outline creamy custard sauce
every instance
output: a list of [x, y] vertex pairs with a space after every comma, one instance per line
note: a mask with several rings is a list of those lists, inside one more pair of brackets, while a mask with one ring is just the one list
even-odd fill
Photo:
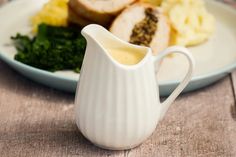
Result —
[[122, 64], [129, 65], [134, 65], [138, 63], [144, 58], [145, 54], [142, 52], [137, 51], [133, 50], [119, 49], [108, 49], [108, 53], [113, 57], [113, 59]]

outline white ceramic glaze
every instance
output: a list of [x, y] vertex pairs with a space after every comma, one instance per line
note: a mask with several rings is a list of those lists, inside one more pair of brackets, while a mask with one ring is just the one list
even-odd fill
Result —
[[[142, 47], [133, 45], [120, 40], [105, 29], [98, 25], [93, 24], [86, 26], [82, 31], [82, 35], [87, 39], [87, 46], [79, 83], [77, 89], [75, 104], [76, 120], [78, 126], [83, 135], [95, 144], [101, 147], [114, 150], [129, 149], [140, 144], [152, 134], [159, 120], [163, 117], [169, 106], [185, 87], [191, 78], [194, 66], [194, 61], [187, 49], [180, 47], [170, 47], [157, 56], [153, 56], [150, 48]], [[189, 69], [185, 78], [171, 95], [164, 103], [160, 103], [159, 96], [159, 91], [157, 87], [154, 64], [157, 63], [167, 55], [175, 52], [183, 54], [185, 55], [189, 62]], [[145, 56], [138, 64], [132, 65], [122, 65], [112, 58], [106, 50], [124, 48], [125, 46], [135, 52], [138, 50], [144, 52]]]

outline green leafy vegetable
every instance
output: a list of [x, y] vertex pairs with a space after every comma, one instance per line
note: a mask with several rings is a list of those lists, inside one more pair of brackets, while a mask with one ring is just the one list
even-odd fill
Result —
[[50, 71], [54, 71], [68, 69], [72, 69], [76, 72], [79, 72], [81, 67], [84, 55], [86, 45], [86, 41], [78, 29], [71, 27], [60, 27], [50, 26], [45, 24], [41, 24], [38, 28], [38, 32], [36, 36], [31, 39], [30, 37], [23, 35], [18, 33], [15, 37], [11, 37], [17, 50], [17, 54], [15, 56], [16, 60], [29, 65], [42, 69]]

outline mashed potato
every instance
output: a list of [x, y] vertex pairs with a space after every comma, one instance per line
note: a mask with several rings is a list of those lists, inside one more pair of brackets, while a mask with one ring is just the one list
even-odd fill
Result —
[[69, 0], [49, 0], [49, 2], [45, 4], [41, 10], [34, 16], [32, 18], [33, 32], [35, 33], [37, 32], [37, 28], [40, 23], [45, 23], [54, 26], [66, 26], [67, 24], [68, 12], [68, 8], [67, 4]]
[[170, 45], [177, 45], [190, 46], [199, 44], [207, 40], [211, 35], [214, 31], [215, 21], [213, 16], [209, 13], [207, 11], [204, 4], [203, 0], [163, 0], [161, 4], [161, 7], [166, 15], [168, 16], [172, 27], [171, 39], [170, 43], [172, 44]]

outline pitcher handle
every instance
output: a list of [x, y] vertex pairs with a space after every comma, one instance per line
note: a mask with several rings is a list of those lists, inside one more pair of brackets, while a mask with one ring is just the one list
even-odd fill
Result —
[[192, 77], [193, 72], [195, 65], [195, 60], [194, 60], [192, 55], [185, 47], [177, 46], [173, 46], [171, 47], [170, 47], [161, 52], [160, 54], [154, 57], [154, 62], [158, 62], [162, 59], [168, 55], [172, 53], [179, 53], [184, 55], [188, 60], [189, 64], [189, 68], [187, 73], [184, 78], [177, 87], [165, 101], [161, 103], [161, 109], [160, 118], [161, 120], [164, 116], [169, 107], [177, 97], [183, 90], [187, 85], [191, 79]]

